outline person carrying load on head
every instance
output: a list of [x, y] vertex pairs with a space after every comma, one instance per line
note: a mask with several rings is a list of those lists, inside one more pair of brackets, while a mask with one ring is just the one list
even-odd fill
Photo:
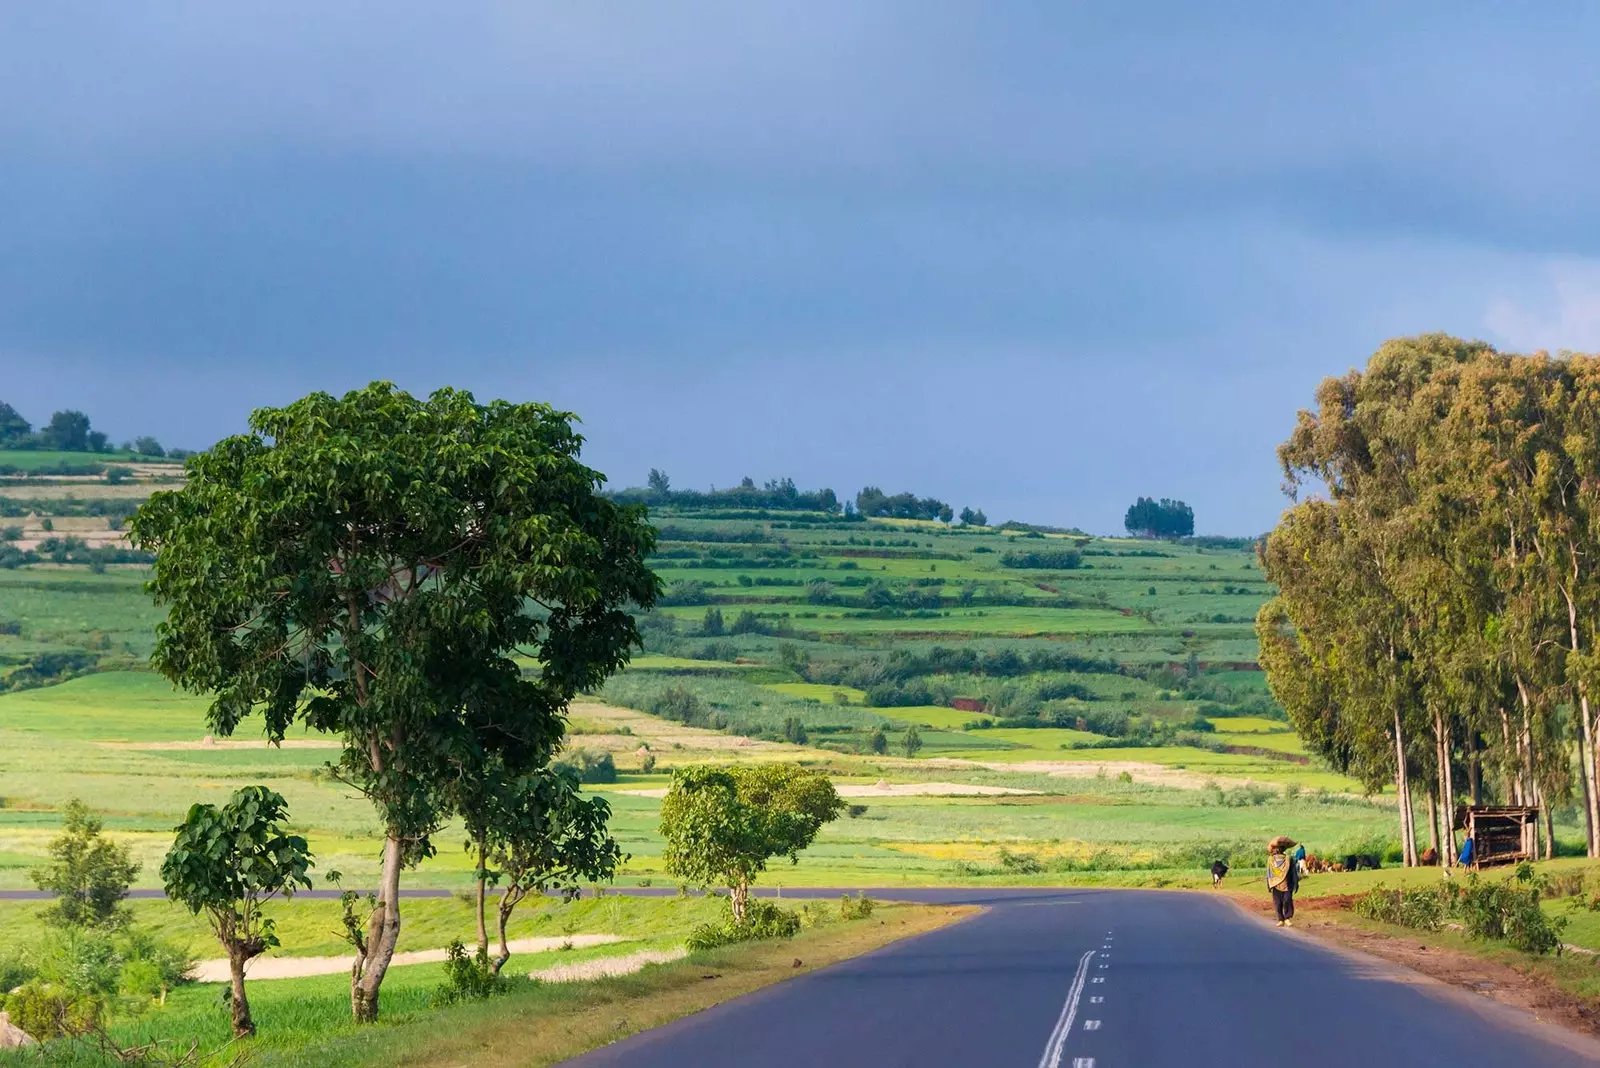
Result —
[[1298, 869], [1294, 859], [1288, 851], [1297, 844], [1286, 836], [1278, 836], [1268, 844], [1267, 884], [1272, 897], [1278, 926], [1283, 927], [1291, 926], [1294, 912], [1293, 895], [1298, 885]]

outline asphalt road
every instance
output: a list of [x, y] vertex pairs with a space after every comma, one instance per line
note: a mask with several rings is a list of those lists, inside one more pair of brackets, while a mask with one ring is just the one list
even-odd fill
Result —
[[1428, 982], [1405, 971], [1327, 951], [1294, 931], [1282, 931], [1243, 915], [1228, 902], [1199, 894], [1122, 891], [929, 891], [879, 891], [881, 897], [985, 904], [989, 910], [964, 922], [795, 978], [578, 1058], [569, 1066], [639, 1068], [943, 1068], [1253, 1068], [1468, 1068], [1551, 1068], [1600, 1064], [1600, 1045], [1540, 1025], [1487, 999]]

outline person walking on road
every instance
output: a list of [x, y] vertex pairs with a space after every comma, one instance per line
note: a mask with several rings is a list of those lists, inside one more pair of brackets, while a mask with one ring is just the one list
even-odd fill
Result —
[[1296, 863], [1288, 851], [1296, 843], [1285, 836], [1279, 836], [1270, 842], [1268, 848], [1267, 884], [1272, 897], [1278, 926], [1283, 927], [1291, 926], [1294, 912], [1293, 896], [1298, 884], [1298, 872]]

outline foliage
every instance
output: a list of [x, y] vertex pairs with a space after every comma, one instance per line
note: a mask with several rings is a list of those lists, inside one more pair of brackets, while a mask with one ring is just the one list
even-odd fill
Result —
[[918, 498], [910, 492], [888, 495], [877, 487], [869, 486], [864, 488], [857, 494], [855, 502], [856, 512], [863, 517], [875, 517], [951, 521], [953, 517], [953, 511], [949, 505], [933, 498]]
[[859, 890], [854, 896], [847, 894], [842, 894], [840, 900], [840, 917], [844, 920], [864, 919], [871, 916], [875, 907], [875, 902]]
[[444, 980], [430, 998], [430, 1007], [441, 1008], [463, 1001], [484, 999], [506, 993], [509, 986], [490, 962], [486, 948], [481, 946], [470, 956], [461, 941], [457, 938], [448, 945]]
[[836, 818], [844, 805], [825, 773], [783, 764], [769, 764], [722, 768], [703, 765], [677, 769], [661, 809], [661, 832], [667, 843], [662, 855], [669, 875], [701, 885], [721, 884], [730, 888], [733, 916], [743, 922], [750, 884], [774, 857], [787, 856], [797, 864], [799, 852], [809, 846], [822, 825]]
[[1567, 917], [1548, 915], [1540, 906], [1540, 900], [1550, 896], [1550, 882], [1526, 863], [1520, 864], [1511, 880], [1483, 880], [1473, 871], [1464, 884], [1446, 883], [1435, 887], [1391, 890], [1381, 884], [1356, 899], [1350, 908], [1365, 918], [1434, 932], [1442, 927], [1446, 916], [1458, 917], [1467, 935], [1476, 940], [1502, 940], [1525, 953], [1542, 954], [1559, 951]]
[[581, 748], [567, 753], [552, 763], [552, 768], [569, 770], [580, 782], [588, 784], [616, 783], [618, 775], [612, 753], [602, 750]]
[[105, 1012], [105, 1004], [102, 998], [91, 993], [78, 993], [64, 986], [34, 979], [3, 998], [3, 1008], [12, 1023], [40, 1041], [85, 1034], [101, 1025]]
[[1082, 566], [1082, 553], [1074, 549], [1059, 550], [1007, 551], [1000, 558], [1003, 567], [1021, 569], [1071, 570]]
[[745, 941], [790, 938], [799, 932], [801, 925], [801, 916], [774, 903], [757, 899], [747, 902], [742, 919], [734, 914], [731, 899], [729, 914], [719, 922], [698, 925], [690, 933], [684, 944], [693, 952]]
[[648, 487], [644, 489], [626, 488], [613, 496], [619, 503], [641, 503], [653, 506], [668, 506], [687, 511], [700, 511], [721, 508], [741, 508], [820, 512], [833, 515], [840, 511], [840, 504], [833, 490], [800, 491], [791, 478], [780, 478], [768, 481], [758, 488], [752, 479], [745, 477], [737, 487], [706, 492], [687, 490], [671, 490], [669, 477], [663, 472], [652, 469]]
[[916, 724], [909, 724], [906, 729], [901, 742], [902, 751], [907, 758], [914, 758], [923, 747], [920, 729]]
[[542, 895], [556, 889], [567, 902], [576, 899], [580, 882], [609, 882], [626, 858], [607, 830], [611, 807], [603, 797], [581, 797], [578, 774], [558, 764], [538, 773], [507, 780], [492, 775], [477, 788], [466, 789], [459, 801], [469, 832], [468, 846], [478, 850], [478, 895], [479, 952], [487, 955], [487, 932], [484, 920], [484, 892], [491, 883], [502, 887], [498, 910], [499, 952], [487, 966], [497, 976], [511, 954], [506, 933], [513, 911], [529, 894]]
[[121, 902], [139, 870], [128, 849], [101, 836], [103, 822], [78, 799], [71, 799], [64, 812], [63, 833], [48, 844], [51, 863], [30, 873], [33, 882], [40, 889], [56, 895], [57, 901], [46, 913], [47, 922], [63, 926], [91, 926], [114, 927], [126, 923], [127, 913]]
[[1131, 534], [1155, 538], [1190, 537], [1194, 532], [1194, 516], [1192, 508], [1183, 502], [1164, 498], [1158, 501], [1148, 497], [1140, 497], [1129, 508], [1125, 517], [1125, 529]]
[[[352, 976], [353, 1010], [359, 1019], [376, 1018], [378, 992], [398, 935], [400, 870], [431, 852], [430, 836], [450, 813], [448, 783], [494, 762], [511, 776], [544, 766], [563, 735], [561, 714], [577, 691], [594, 688], [624, 664], [639, 635], [629, 607], [652, 605], [659, 583], [644, 562], [654, 536], [639, 509], [618, 506], [597, 491], [602, 478], [577, 460], [581, 442], [568, 415], [541, 404], [477, 404], [469, 393], [446, 389], [420, 401], [384, 382], [338, 399], [318, 392], [282, 409], [257, 410], [250, 430], [190, 460], [182, 490], [155, 493], [129, 523], [135, 544], [159, 553], [149, 591], [168, 612], [154, 659], [161, 672], [189, 689], [213, 694], [211, 727], [225, 736], [258, 707], [272, 739], [281, 739], [295, 720], [343, 739], [340, 774], [376, 803], [386, 835], [380, 913], [366, 955]], [[533, 649], [540, 669], [526, 679], [511, 654]]]
[[286, 834], [280, 823], [288, 815], [284, 797], [262, 786], [248, 786], [236, 791], [223, 807], [197, 803], [191, 807], [164, 862], [161, 872], [167, 895], [197, 913], [205, 912], [228, 957], [233, 974], [232, 1005], [235, 1035], [243, 1037], [255, 1033], [244, 988], [244, 970], [248, 961], [279, 944], [273, 919], [261, 915], [261, 903], [278, 895], [292, 896], [296, 888], [310, 889], [310, 855], [304, 837]]

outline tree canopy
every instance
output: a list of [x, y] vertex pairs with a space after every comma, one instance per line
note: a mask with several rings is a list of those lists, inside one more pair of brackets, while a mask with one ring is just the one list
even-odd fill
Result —
[[1600, 572], [1586, 547], [1600, 531], [1600, 360], [1585, 355], [1514, 357], [1477, 342], [1430, 335], [1388, 342], [1358, 371], [1324, 381], [1279, 453], [1291, 493], [1306, 488], [1318, 493], [1288, 510], [1261, 550], [1264, 572], [1280, 589], [1256, 621], [1269, 683], [1310, 747], [1373, 786], [1392, 780], [1400, 795], [1402, 836], [1408, 861], [1417, 855], [1413, 793], [1427, 798], [1429, 839], [1448, 863], [1454, 852], [1454, 809], [1460, 797], [1543, 807], [1545, 853], [1553, 851], [1549, 808], [1581, 793], [1591, 855], [1600, 854], [1594, 688], [1600, 625]]
[[[136, 545], [157, 552], [150, 592], [167, 611], [153, 660], [163, 674], [192, 691], [211, 694], [210, 725], [225, 736], [258, 711], [269, 739], [280, 740], [295, 721], [343, 740], [338, 773], [375, 802], [385, 833], [383, 875], [363, 957], [352, 975], [352, 1007], [359, 1020], [376, 1018], [378, 992], [399, 931], [399, 871], [432, 851], [430, 837], [452, 812], [453, 783], [493, 766], [512, 777], [543, 768], [562, 736], [564, 710], [577, 691], [596, 686], [624, 663], [639, 639], [630, 608], [653, 605], [659, 581], [645, 563], [655, 538], [641, 508], [619, 505], [598, 492], [604, 478], [579, 462], [581, 442], [569, 415], [539, 403], [479, 405], [469, 393], [445, 388], [422, 401], [382, 381], [339, 398], [318, 392], [284, 408], [255, 411], [248, 434], [230, 438], [191, 460], [184, 488], [155, 494], [128, 523]], [[538, 667], [525, 675], [515, 656], [529, 655]]]
[[668, 873], [697, 885], [723, 885], [729, 887], [735, 922], [743, 922], [750, 884], [772, 858], [787, 856], [797, 864], [799, 852], [811, 844], [822, 825], [837, 817], [844, 805], [826, 774], [784, 763], [731, 767], [695, 766], [677, 769], [661, 809], [661, 831], [667, 842], [663, 855]]
[[278, 944], [273, 920], [261, 914], [261, 903], [279, 895], [291, 896], [296, 888], [310, 889], [310, 855], [305, 838], [287, 833], [280, 823], [287, 818], [287, 804], [281, 795], [263, 786], [248, 786], [236, 791], [225, 805], [194, 804], [190, 809], [162, 866], [162, 876], [167, 895], [197, 914], [204, 912], [229, 958], [232, 982], [231, 1003], [234, 1034], [240, 1038], [256, 1033], [244, 987], [245, 966], [250, 960]]
[[1129, 508], [1125, 517], [1125, 528], [1130, 534], [1154, 538], [1177, 537], [1191, 537], [1194, 532], [1194, 516], [1192, 508], [1182, 501], [1163, 498], [1159, 501], [1148, 497], [1140, 497]]
[[65, 807], [62, 833], [47, 844], [51, 862], [29, 873], [37, 888], [56, 895], [56, 903], [44, 914], [49, 922], [66, 927], [115, 927], [125, 924], [129, 915], [122, 901], [140, 868], [126, 848], [102, 836], [103, 822], [82, 801], [74, 798]]

